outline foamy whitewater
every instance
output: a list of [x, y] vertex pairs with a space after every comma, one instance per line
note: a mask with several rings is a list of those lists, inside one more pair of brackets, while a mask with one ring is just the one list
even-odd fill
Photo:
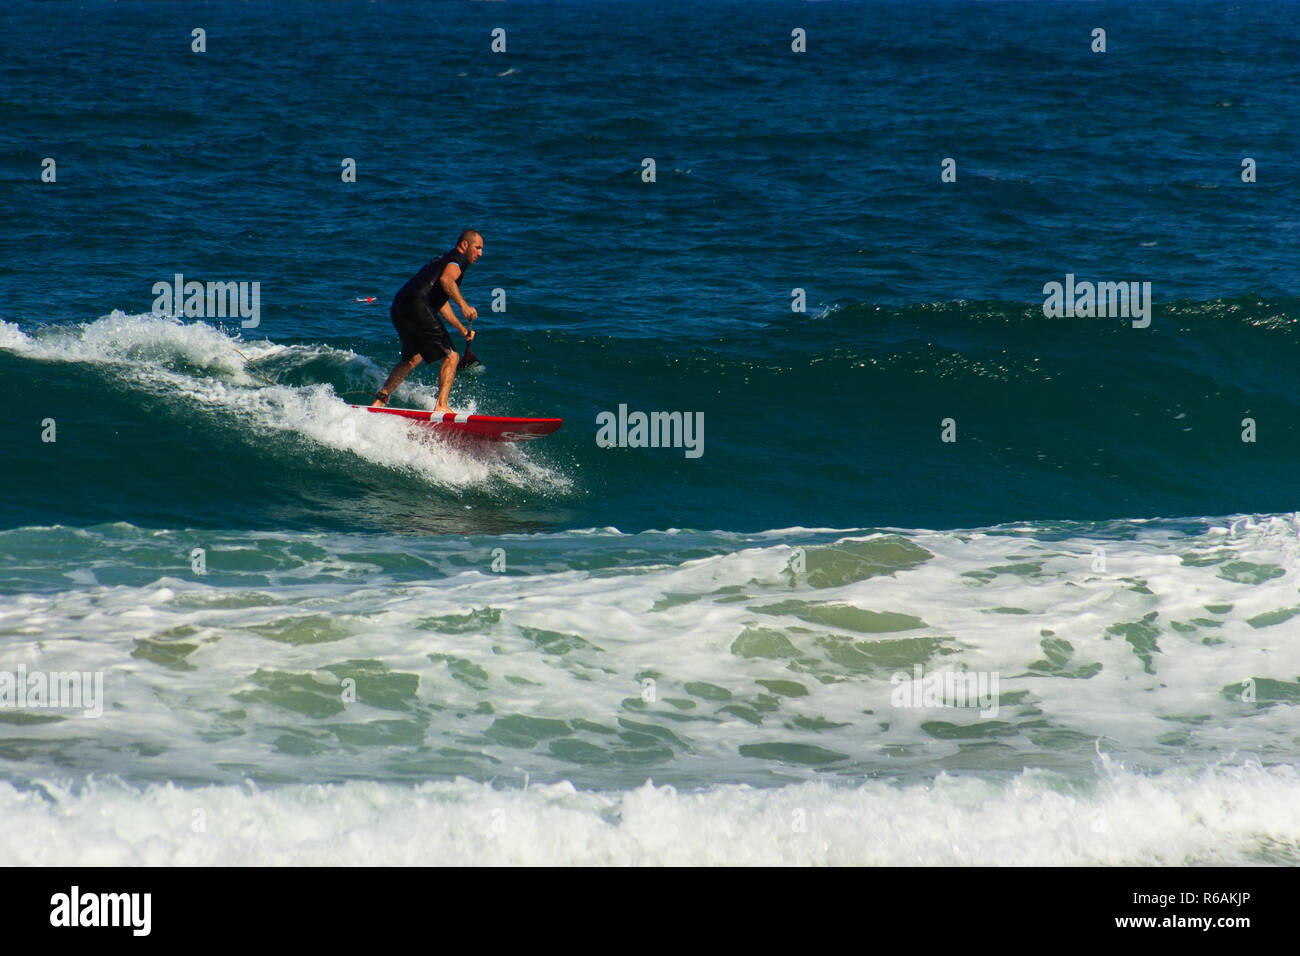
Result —
[[[103, 671], [108, 705], [98, 720], [55, 709], [5, 712], [5, 859], [11, 863], [360, 862], [1300, 863], [1300, 782], [1291, 763], [1300, 656], [1295, 640], [1298, 521], [1291, 515], [1193, 523], [1127, 522], [1080, 529], [1007, 527], [958, 532], [786, 530], [755, 535], [601, 530], [432, 541], [414, 537], [146, 531], [122, 524], [90, 529], [32, 528], [0, 533], [6, 584], [0, 619], [6, 670]], [[995, 709], [924, 699], [924, 673], [997, 675]], [[203, 547], [205, 574], [167, 571]], [[63, 554], [59, 571], [41, 554]]]

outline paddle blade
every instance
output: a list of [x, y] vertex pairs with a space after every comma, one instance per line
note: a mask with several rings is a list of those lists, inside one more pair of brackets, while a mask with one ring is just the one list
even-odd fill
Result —
[[481, 364], [475, 355], [473, 355], [467, 343], [466, 349], [459, 364], [459, 368], [463, 370], [471, 367], [477, 364]]

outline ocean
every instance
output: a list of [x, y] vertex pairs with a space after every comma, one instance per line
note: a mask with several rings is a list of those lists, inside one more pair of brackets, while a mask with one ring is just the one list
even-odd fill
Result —
[[[45, 865], [448, 864], [1291, 865], [1300, 864], [1300, 359], [1296, 115], [1300, 10], [1296, 3], [627, 1], [161, 3], [9, 3], [0, 14], [0, 462], [0, 863]], [[399, 358], [388, 306], [398, 288], [469, 226], [482, 231], [485, 255], [463, 277], [482, 365], [457, 377], [451, 405], [473, 414], [563, 417], [554, 436], [515, 445], [458, 444], [360, 410]], [[184, 282], [239, 284], [251, 312], [159, 308]], [[395, 406], [433, 408], [437, 371], [422, 365], [394, 395]], [[637, 441], [637, 412], [659, 441]]]

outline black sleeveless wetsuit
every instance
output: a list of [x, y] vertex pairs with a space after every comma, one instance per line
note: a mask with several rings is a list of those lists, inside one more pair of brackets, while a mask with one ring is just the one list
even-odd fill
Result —
[[460, 267], [461, 275], [456, 281], [458, 288], [469, 265], [466, 255], [453, 249], [428, 263], [402, 287], [393, 300], [389, 313], [401, 341], [401, 359], [405, 362], [418, 353], [427, 362], [438, 362], [455, 351], [449, 333], [437, 312], [449, 300], [439, 281], [446, 264], [454, 262]]

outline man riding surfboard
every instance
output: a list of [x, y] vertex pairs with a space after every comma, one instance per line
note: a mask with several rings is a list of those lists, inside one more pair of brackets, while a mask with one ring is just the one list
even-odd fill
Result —
[[[460, 359], [440, 316], [455, 327], [470, 343], [475, 335], [464, 323], [473, 322], [478, 313], [461, 295], [459, 285], [465, 271], [483, 254], [483, 239], [476, 230], [466, 229], [461, 234], [455, 247], [427, 264], [399, 290], [389, 311], [401, 343], [401, 361], [396, 365], [371, 407], [386, 406], [391, 394], [421, 361], [441, 361], [439, 389], [434, 412], [451, 412], [448, 403], [449, 393]], [[463, 322], [457, 319], [451, 307], [453, 300], [460, 310]]]

